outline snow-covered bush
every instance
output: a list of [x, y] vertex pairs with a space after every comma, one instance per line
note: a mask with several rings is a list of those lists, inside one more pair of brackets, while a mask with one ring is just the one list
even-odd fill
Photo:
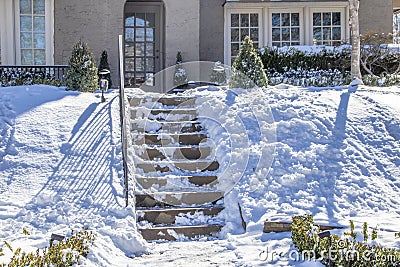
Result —
[[180, 51], [178, 51], [177, 54], [176, 58], [176, 62], [173, 80], [175, 86], [179, 87], [180, 86], [187, 84], [188, 82], [187, 74], [185, 69], [182, 65], [183, 59], [182, 60], [182, 55]]
[[225, 69], [221, 62], [219, 62], [219, 61], [215, 63], [213, 68], [211, 70], [210, 76], [209, 78], [210, 82], [215, 84], [218, 85], [226, 85], [227, 79], [227, 77]]
[[[100, 71], [106, 69], [106, 70], [110, 70], [110, 66], [108, 62], [108, 55], [107, 51], [103, 51], [101, 55], [100, 61], [98, 69]], [[109, 90], [112, 86], [112, 84], [111, 73], [104, 75], [105, 77], [108, 81], [108, 88]]]
[[64, 80], [55, 79], [57, 78], [52, 74], [40, 71], [29, 72], [29, 71], [14, 69], [0, 69], [0, 87], [15, 86], [23, 85], [42, 84], [56, 86], [61, 86], [65, 84]]
[[93, 55], [89, 50], [87, 44], [79, 40], [73, 47], [71, 58], [70, 56], [66, 77], [66, 86], [68, 90], [75, 90], [85, 92], [94, 92], [98, 87], [98, 71]]
[[234, 62], [232, 66], [232, 73], [230, 78], [229, 85], [232, 88], [251, 88], [255, 86], [263, 87], [268, 85], [268, 79], [264, 71], [264, 67], [261, 59], [254, 48], [253, 44], [250, 37], [246, 36], [242, 43], [239, 53]]
[[342, 238], [335, 234], [325, 237], [321, 237], [317, 234], [321, 233], [319, 227], [314, 225], [313, 217], [309, 215], [303, 216], [294, 216], [292, 219], [291, 229], [292, 233], [292, 239], [295, 246], [301, 253], [305, 259], [315, 259], [320, 260], [325, 266], [374, 266], [378, 267], [399, 266], [400, 262], [400, 251], [396, 249], [386, 248], [376, 244], [377, 230], [373, 229], [370, 235], [368, 232], [368, 225], [364, 222], [361, 241], [357, 241], [357, 234], [354, 230], [354, 223], [350, 220], [350, 231], [344, 233], [344, 237]]

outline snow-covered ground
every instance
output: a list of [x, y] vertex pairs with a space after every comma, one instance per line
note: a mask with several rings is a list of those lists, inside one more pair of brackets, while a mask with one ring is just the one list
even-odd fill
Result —
[[[265, 89], [250, 91], [231, 91], [202, 88], [185, 93], [202, 97], [197, 102], [202, 120], [215, 140], [216, 155], [224, 171], [235, 159], [240, 163], [240, 151], [247, 156], [242, 177], [225, 199], [227, 224], [222, 239], [148, 244], [137, 233], [133, 208], [124, 208], [118, 98], [117, 91], [107, 93], [107, 103], [101, 103], [97, 94], [68, 92], [63, 89], [45, 86], [0, 87], [0, 241], [7, 240], [15, 247], [21, 246], [27, 250], [47, 246], [51, 233], [67, 234], [73, 229], [89, 228], [97, 232], [98, 236], [88, 258], [81, 261], [83, 266], [185, 266], [195, 264], [203, 266], [311, 266], [315, 263], [288, 260], [287, 253], [293, 251], [289, 233], [277, 234], [261, 234], [264, 220], [289, 220], [294, 215], [312, 213], [318, 223], [347, 226], [350, 218], [359, 226], [366, 220], [371, 228], [378, 226], [380, 242], [386, 246], [400, 248], [400, 241], [394, 239], [394, 233], [400, 230], [400, 90], [396, 88], [371, 88], [362, 86], [356, 92], [348, 92], [347, 88], [300, 88], [282, 85]], [[241, 204], [248, 227], [245, 234], [240, 228], [237, 203]], [[238, 123], [245, 132], [235, 133], [230, 142], [221, 142], [228, 137], [219, 127], [233, 131]], [[274, 125], [276, 136], [265, 129]], [[32, 233], [25, 237], [22, 231], [24, 227]], [[213, 113], [225, 119], [214, 120]], [[269, 112], [273, 115], [274, 123], [270, 121]], [[6, 262], [8, 254], [0, 262]]]

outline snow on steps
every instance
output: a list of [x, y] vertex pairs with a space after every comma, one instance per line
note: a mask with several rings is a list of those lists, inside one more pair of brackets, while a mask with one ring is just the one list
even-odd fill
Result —
[[184, 238], [193, 238], [201, 236], [216, 236], [224, 224], [222, 217], [224, 192], [216, 190], [218, 178], [215, 174], [219, 167], [219, 163], [213, 159], [213, 149], [207, 143], [207, 132], [197, 120], [197, 113], [194, 98], [172, 96], [170, 97], [135, 97], [129, 99], [132, 136], [133, 140], [137, 173], [143, 173], [136, 177], [137, 189], [135, 193], [138, 225], [144, 238], [148, 240], [180, 240]]

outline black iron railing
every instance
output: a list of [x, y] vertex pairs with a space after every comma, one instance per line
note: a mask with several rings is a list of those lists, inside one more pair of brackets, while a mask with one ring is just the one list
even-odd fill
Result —
[[6, 72], [15, 73], [31, 73], [32, 75], [46, 77], [50, 77], [57, 80], [61, 80], [65, 78], [66, 73], [68, 66], [66, 65], [12, 65], [0, 65], [0, 73]]

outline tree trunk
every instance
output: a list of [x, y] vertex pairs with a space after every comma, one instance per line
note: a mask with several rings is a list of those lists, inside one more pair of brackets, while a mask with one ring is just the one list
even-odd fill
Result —
[[351, 60], [351, 78], [353, 79], [358, 78], [361, 80], [362, 78], [360, 70], [360, 43], [359, 20], [359, 15], [358, 17], [359, 11], [359, 0], [349, 0], [350, 6], [350, 23], [351, 43], [352, 47]]

